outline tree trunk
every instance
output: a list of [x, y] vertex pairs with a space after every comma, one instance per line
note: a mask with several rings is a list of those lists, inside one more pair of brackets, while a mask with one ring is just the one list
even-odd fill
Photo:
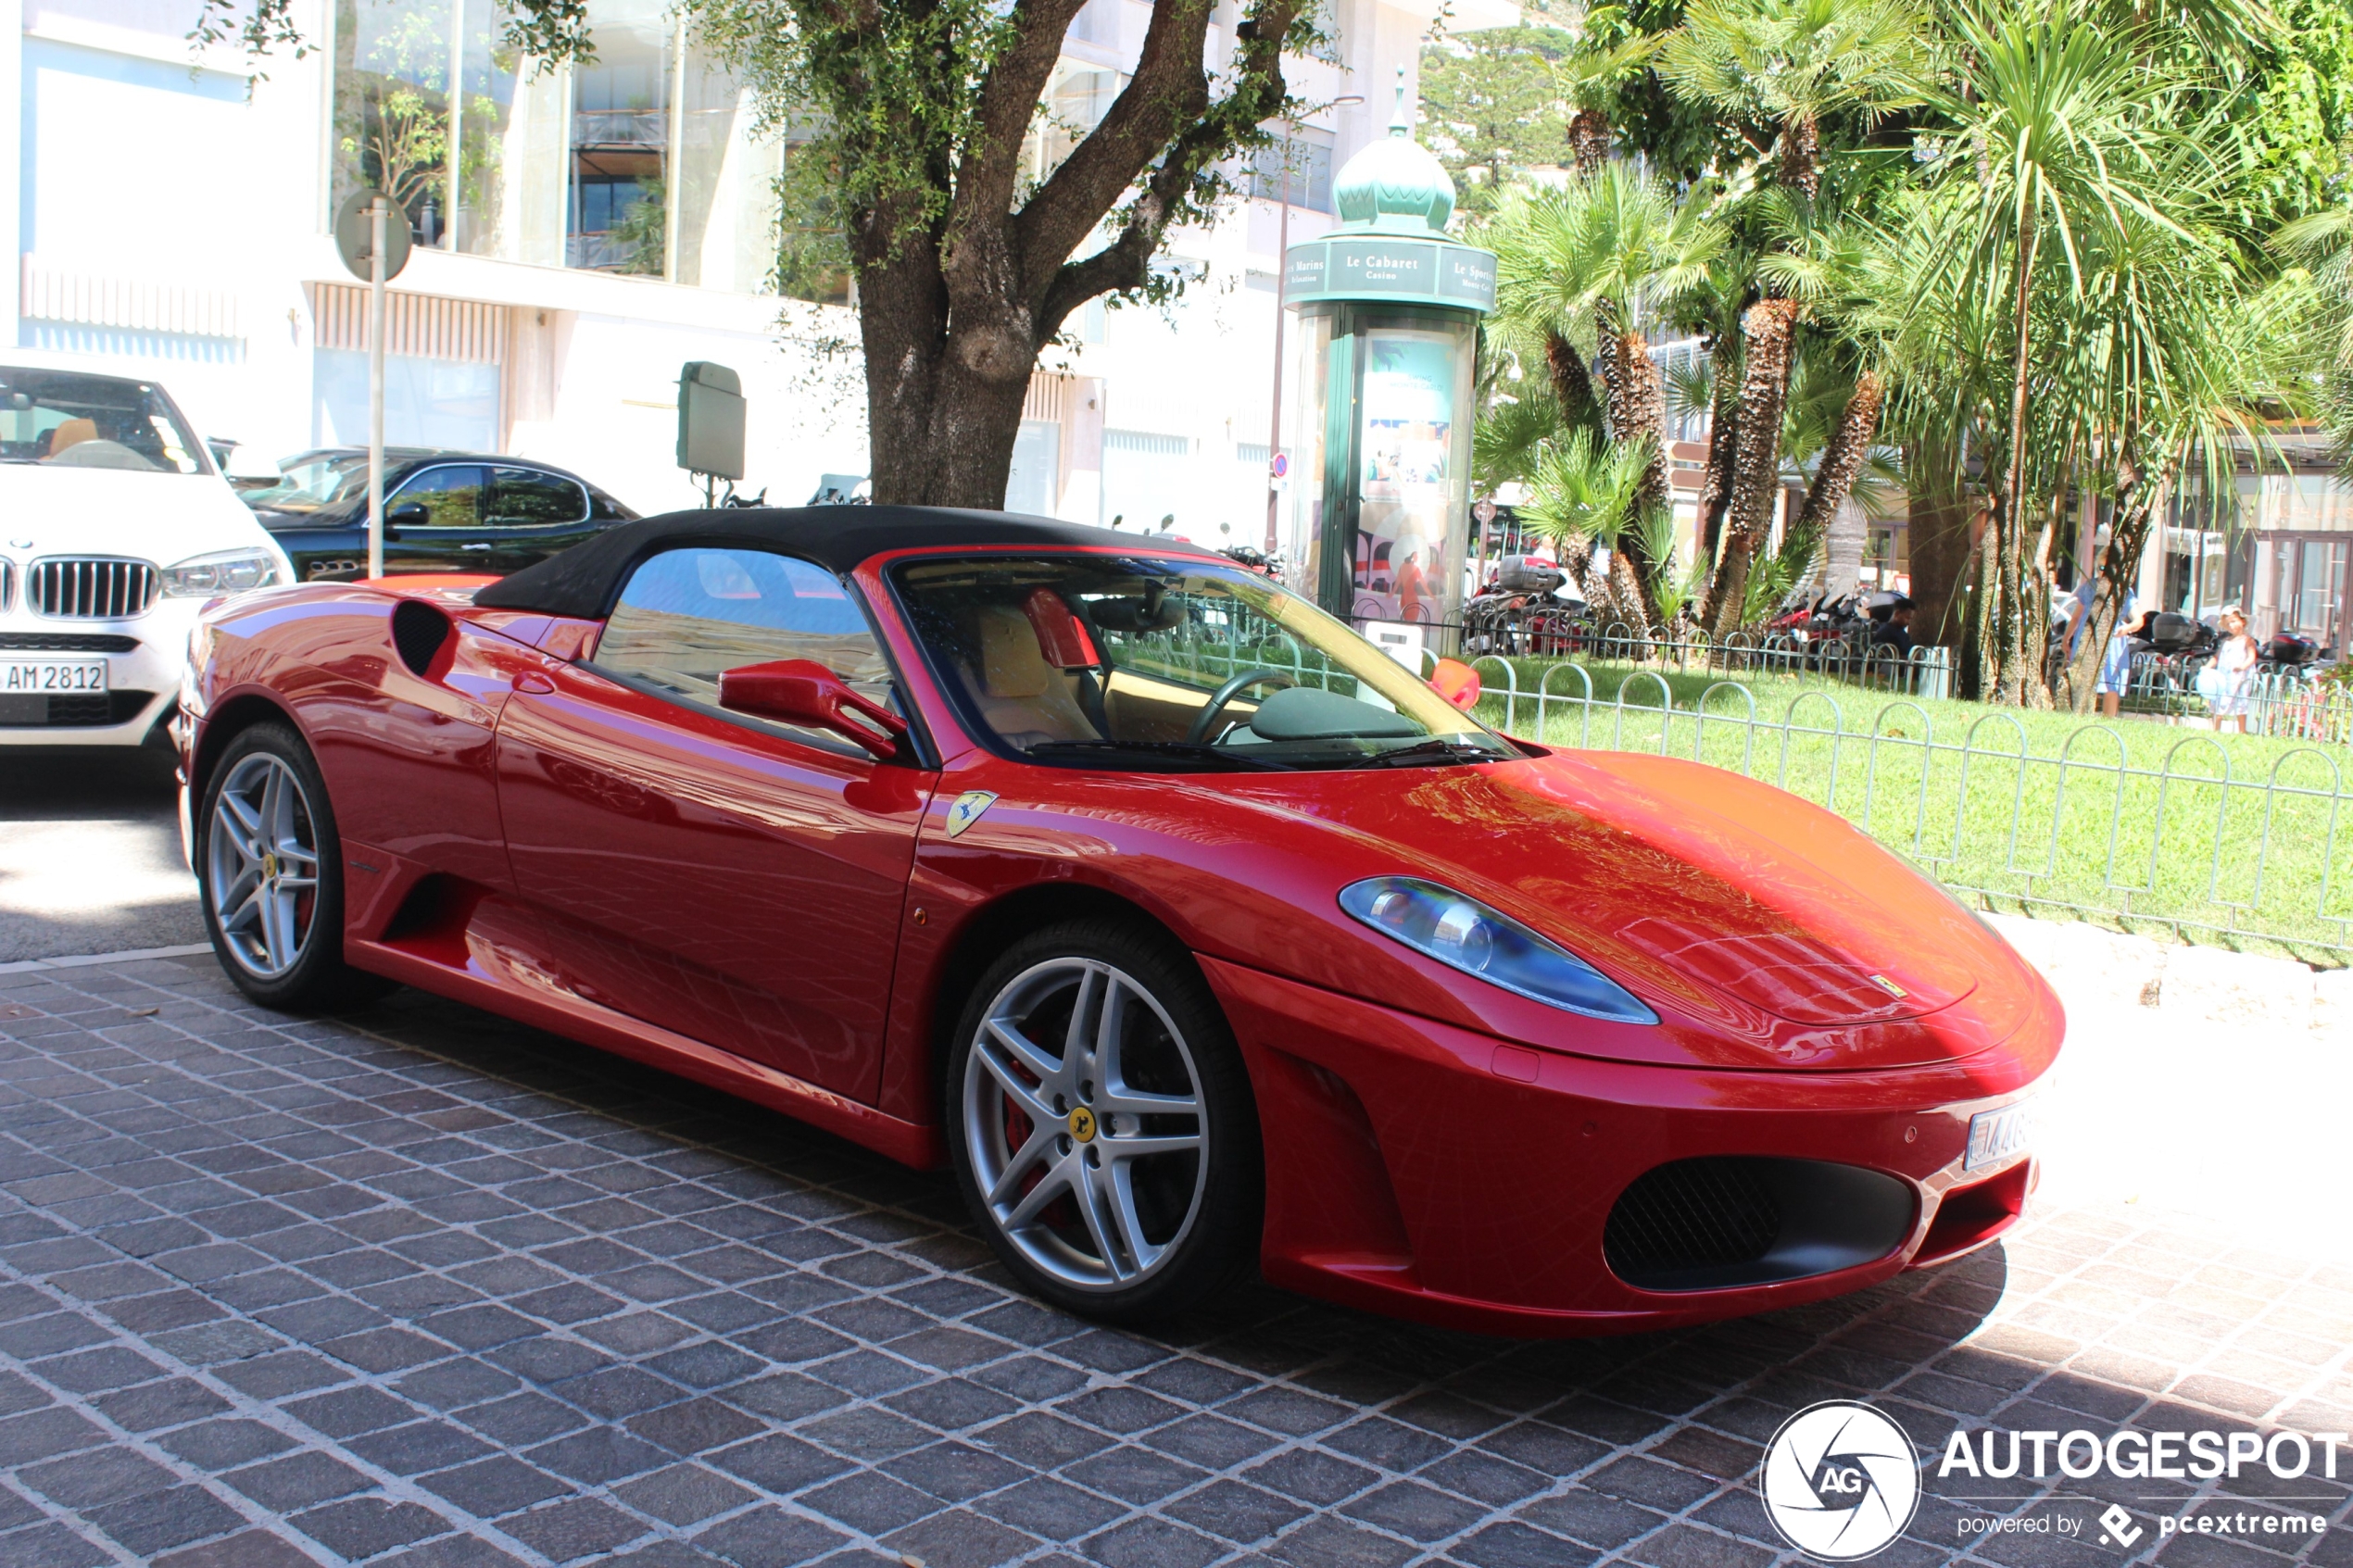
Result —
[[[1994, 660], [1988, 686], [1994, 700], [2016, 705], [2024, 700], [2023, 675], [2029, 653], [2023, 643], [2028, 619], [2023, 602], [2026, 569], [2023, 506], [2031, 345], [2030, 284], [2039, 237], [2039, 226], [2021, 234], [2014, 271], [2015, 339], [2012, 384], [2002, 488], [1994, 512], [1997, 549], [1994, 579], [1997, 599], [1989, 627], [1997, 634], [1984, 652]], [[2041, 649], [2032, 654], [2039, 667]]]
[[1782, 129], [1780, 174], [1783, 183], [1803, 192], [1809, 200], [1818, 195], [1819, 178], [1819, 130], [1818, 122], [1812, 115], [1801, 115], [1785, 121]]
[[1911, 597], [1915, 600], [1915, 641], [1937, 643], [1957, 650], [1964, 640], [1961, 608], [1965, 599], [1963, 576], [1971, 546], [1970, 527], [1975, 508], [1966, 493], [1957, 453], [1939, 440], [1917, 443], [1906, 453], [1906, 484], [1908, 497], [1907, 537]]
[[1612, 556], [1629, 560], [1645, 626], [1655, 630], [1664, 627], [1658, 596], [1659, 579], [1667, 563], [1651, 559], [1635, 523], [1639, 518], [1672, 505], [1666, 441], [1664, 379], [1660, 368], [1651, 357], [1646, 337], [1638, 331], [1619, 332], [1604, 358], [1613, 362], [1611, 422], [1617, 441], [1646, 443], [1650, 456], [1629, 515], [1616, 540]]
[[2068, 661], [2067, 684], [2071, 709], [2078, 714], [2091, 713], [2095, 703], [2098, 671], [2119, 620], [2123, 599], [2138, 586], [2143, 555], [2156, 517], [2163, 507], [2171, 475], [2137, 475], [2129, 469], [2120, 476], [2120, 505], [2096, 565], [2093, 602]]
[[1698, 500], [1704, 558], [1713, 563], [1720, 554], [1723, 523], [1730, 497], [1740, 424], [1738, 414], [1738, 343], [1732, 332], [1720, 332], [1711, 349], [1711, 390], [1708, 453]]
[[1612, 140], [1611, 130], [1607, 117], [1596, 110], [1582, 109], [1570, 119], [1568, 135], [1577, 171], [1579, 175], [1590, 178], [1600, 171], [1609, 159]]
[[1601, 413], [1587, 365], [1574, 345], [1562, 334], [1548, 330], [1544, 342], [1547, 370], [1565, 430], [1595, 424]]
[[1723, 637], [1741, 625], [1748, 570], [1769, 530], [1779, 474], [1780, 444], [1793, 347], [1793, 331], [1799, 307], [1794, 300], [1767, 298], [1753, 304], [1743, 315], [1743, 373], [1739, 403], [1739, 433], [1725, 536], [1702, 618], [1714, 636]]
[[1816, 541], [1825, 536], [1851, 493], [1854, 483], [1869, 453], [1884, 402], [1884, 380], [1876, 370], [1865, 370], [1857, 379], [1847, 404], [1826, 445], [1798, 517], [1790, 531], [1791, 537]]

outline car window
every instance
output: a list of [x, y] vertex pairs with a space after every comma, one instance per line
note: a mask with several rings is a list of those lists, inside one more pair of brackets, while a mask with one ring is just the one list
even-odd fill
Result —
[[[894, 701], [888, 664], [861, 609], [837, 577], [808, 561], [762, 551], [695, 546], [673, 549], [650, 558], [635, 571], [597, 644], [595, 666], [649, 684], [692, 703], [716, 708], [719, 673], [728, 669], [782, 659], [811, 659], [827, 666], [866, 697], [882, 704]], [[779, 725], [825, 749], [865, 755], [836, 735]]]
[[495, 470], [486, 521], [492, 526], [540, 526], [578, 522], [588, 516], [586, 495], [579, 483], [569, 479], [530, 470], [502, 468]]
[[[437, 527], [477, 527], [482, 521], [484, 470], [476, 466], [447, 465], [430, 468], [403, 483], [387, 501], [387, 512], [399, 506], [422, 506], [426, 513], [420, 525]], [[405, 524], [420, 524], [420, 519], [399, 519]]]
[[156, 386], [124, 378], [0, 366], [0, 462], [187, 474], [207, 472], [203, 450], [168, 398]]
[[1351, 629], [1263, 577], [1221, 565], [1059, 552], [916, 559], [894, 569], [892, 581], [934, 671], [979, 738], [1033, 761], [1110, 769], [1315, 768], [1508, 759], [1517, 753]]

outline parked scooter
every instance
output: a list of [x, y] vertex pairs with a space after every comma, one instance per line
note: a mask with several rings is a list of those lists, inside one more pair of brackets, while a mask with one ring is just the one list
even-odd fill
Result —
[[2292, 633], [2279, 632], [2265, 643], [2259, 650], [2258, 671], [2264, 673], [2301, 673], [2309, 667], [2328, 659], [2330, 652], [2312, 640]]

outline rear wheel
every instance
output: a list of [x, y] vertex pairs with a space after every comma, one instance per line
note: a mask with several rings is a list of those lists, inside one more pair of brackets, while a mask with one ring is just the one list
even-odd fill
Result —
[[1188, 954], [1143, 930], [1084, 920], [1056, 925], [1018, 942], [983, 975], [962, 1017], [948, 1068], [946, 1123], [958, 1181], [994, 1248], [1031, 1291], [1076, 1312], [1118, 1321], [1145, 1321], [1180, 1311], [1249, 1265], [1258, 1245], [1263, 1184], [1255, 1108], [1229, 1028]]
[[344, 914], [341, 848], [324, 784], [307, 746], [289, 725], [269, 721], [233, 736], [213, 768], [195, 820], [195, 862], [205, 919], [215, 953], [233, 982], [256, 1003], [283, 1010], [308, 1010], [367, 999], [393, 989], [393, 984], [351, 969], [341, 960]]

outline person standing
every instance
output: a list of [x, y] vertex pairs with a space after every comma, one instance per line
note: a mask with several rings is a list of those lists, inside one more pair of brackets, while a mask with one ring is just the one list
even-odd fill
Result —
[[[2120, 699], [2130, 682], [2130, 652], [2123, 637], [2140, 621], [2135, 593], [2125, 592], [2111, 634], [2103, 654], [2095, 689], [2103, 716], [2117, 717], [2120, 710]], [[2068, 610], [2069, 629], [2066, 646], [2068, 661], [2071, 664], [2079, 641], [2091, 614], [2097, 581], [2096, 575], [2087, 573], [2076, 590]]]
[[2260, 656], [2259, 646], [2247, 634], [2246, 617], [2235, 606], [2224, 609], [2217, 619], [2224, 638], [2210, 667], [2200, 674], [2199, 685], [2208, 701], [2216, 730], [2245, 734], [2254, 673]]

